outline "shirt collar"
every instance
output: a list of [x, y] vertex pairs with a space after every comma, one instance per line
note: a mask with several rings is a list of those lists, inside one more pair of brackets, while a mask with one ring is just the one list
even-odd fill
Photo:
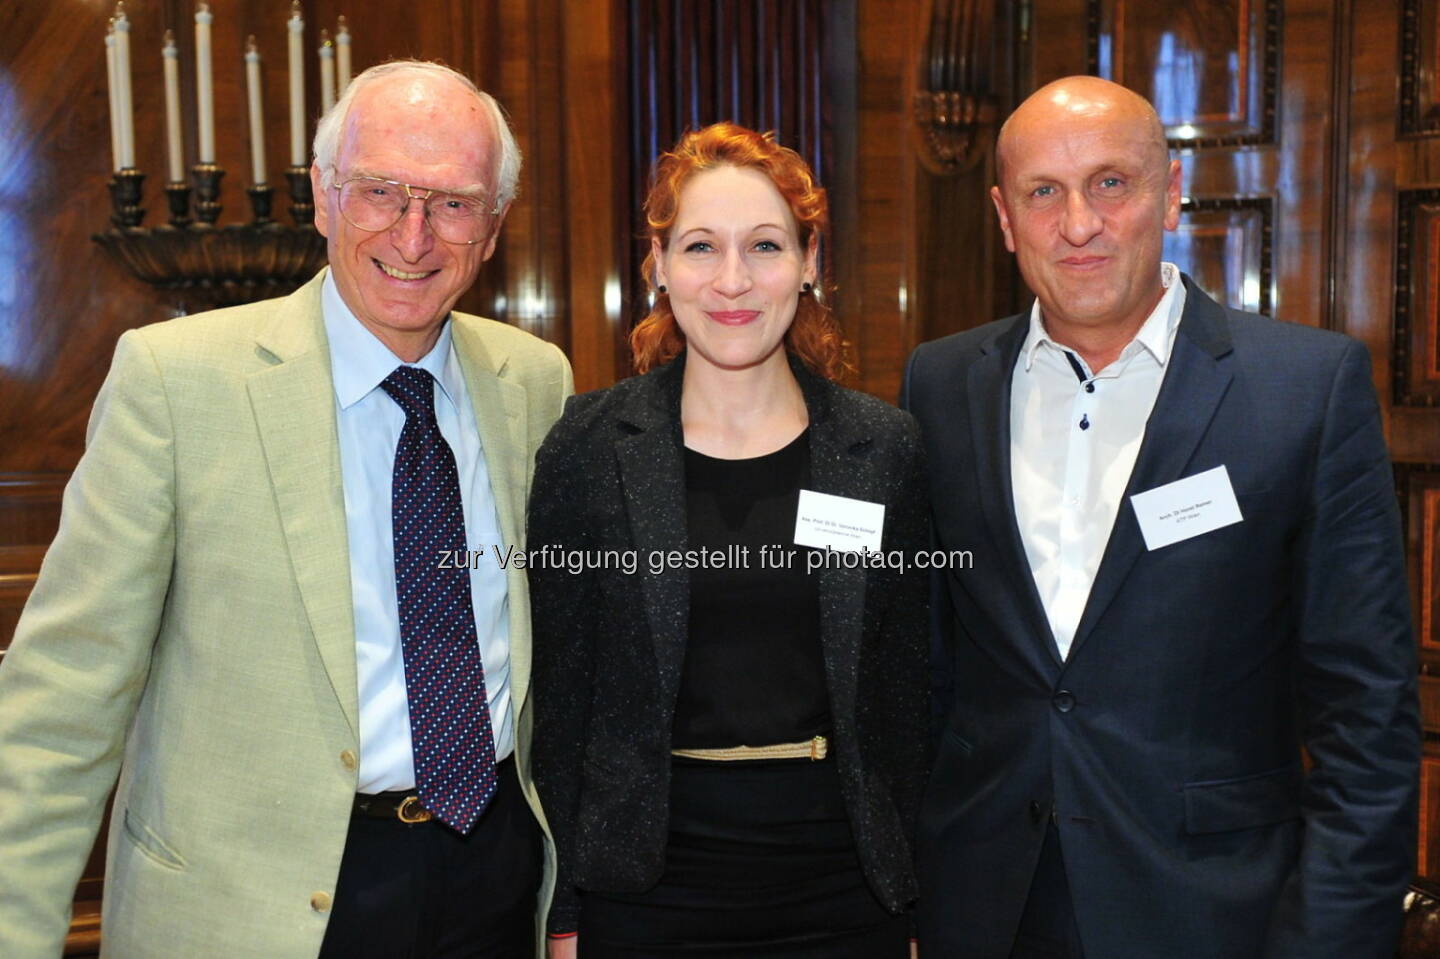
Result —
[[[354, 316], [339, 293], [331, 272], [327, 271], [322, 287], [322, 313], [329, 345], [334, 387], [341, 410], [348, 409], [366, 396], [403, 362]], [[461, 392], [461, 372], [453, 354], [450, 323], [447, 316], [436, 343], [426, 355], [411, 365], [425, 370], [433, 376], [451, 405], [456, 405]]]
[[[1161, 262], [1161, 281], [1165, 292], [1126, 350], [1131, 352], [1131, 346], [1137, 343], [1152, 355], [1162, 368], [1167, 364], [1178, 325], [1184, 309], [1186, 295], [1178, 267], [1173, 263]], [[1024, 358], [1024, 369], [1028, 372], [1033, 365], [1035, 354], [1042, 345], [1060, 351], [1069, 350], [1051, 339], [1043, 324], [1039, 299], [1032, 305], [1027, 336], [1020, 353]]]

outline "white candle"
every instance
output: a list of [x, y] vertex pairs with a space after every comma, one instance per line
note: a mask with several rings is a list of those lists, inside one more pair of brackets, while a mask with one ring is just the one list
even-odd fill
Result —
[[336, 95], [335, 55], [334, 45], [329, 38], [328, 31], [321, 29], [321, 45], [318, 50], [321, 85], [322, 114], [327, 112], [334, 106]]
[[337, 95], [342, 94], [349, 83], [352, 75], [351, 48], [351, 39], [345, 16], [339, 16], [337, 23], [337, 33], [335, 39], [337, 58]]
[[198, 127], [198, 161], [203, 164], [213, 164], [215, 160], [213, 85], [211, 30], [213, 18], [207, 3], [200, 2], [195, 13], [196, 59], [196, 80]]
[[288, 45], [290, 128], [290, 155], [291, 165], [297, 167], [305, 166], [307, 157], [305, 138], [303, 27], [299, 1], [295, 0], [292, 6], [292, 15], [288, 22]]
[[180, 108], [178, 52], [172, 31], [167, 30], [162, 51], [164, 73], [168, 171], [170, 183], [183, 182], [184, 174]]
[[267, 180], [264, 141], [264, 131], [260, 82], [260, 58], [253, 34], [248, 39], [245, 57], [246, 69], [252, 171], [252, 180], [256, 186], [266, 185]]
[[130, 26], [122, 3], [117, 4], [115, 22], [115, 54], [120, 127], [121, 168], [134, 168], [134, 137], [129, 38]]
[[118, 91], [118, 82], [116, 69], [113, 19], [108, 26], [105, 40], [106, 52], [107, 82], [109, 103], [110, 125], [113, 170], [117, 172], [121, 169], [121, 154]]

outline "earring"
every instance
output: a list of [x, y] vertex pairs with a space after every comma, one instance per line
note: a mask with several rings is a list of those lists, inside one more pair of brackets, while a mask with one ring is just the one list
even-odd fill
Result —
[[806, 282], [802, 284], [801, 292], [804, 294], [808, 294], [812, 292], [813, 288], [812, 283]]
[[661, 295], [667, 294], [668, 290], [666, 284], [660, 284], [657, 288], [657, 292]]

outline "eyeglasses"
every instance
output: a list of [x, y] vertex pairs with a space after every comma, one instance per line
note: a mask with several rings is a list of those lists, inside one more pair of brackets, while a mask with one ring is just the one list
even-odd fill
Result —
[[339, 210], [350, 224], [367, 232], [383, 232], [394, 226], [405, 214], [412, 199], [423, 201], [425, 217], [437, 237], [447, 242], [468, 245], [478, 243], [488, 237], [492, 218], [501, 211], [498, 201], [491, 207], [486, 198], [473, 195], [448, 193], [376, 177], [357, 176], [334, 185], [339, 194]]

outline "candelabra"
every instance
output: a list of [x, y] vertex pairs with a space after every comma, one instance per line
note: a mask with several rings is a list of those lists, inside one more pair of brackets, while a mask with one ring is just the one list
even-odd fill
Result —
[[192, 169], [195, 219], [190, 216], [192, 187], [181, 181], [164, 184], [170, 216], [168, 223], [150, 228], [143, 226], [142, 188], [144, 173], [131, 167], [116, 172], [109, 183], [112, 205], [110, 228], [92, 238], [141, 280], [175, 295], [186, 313], [288, 294], [312, 276], [326, 261], [325, 240], [313, 228], [313, 203], [308, 176], [297, 177], [289, 170], [292, 224], [283, 224], [271, 219], [273, 191], [266, 183], [247, 188], [252, 217], [249, 223], [216, 226], [221, 211], [220, 182], [225, 170], [214, 164], [198, 164]]

